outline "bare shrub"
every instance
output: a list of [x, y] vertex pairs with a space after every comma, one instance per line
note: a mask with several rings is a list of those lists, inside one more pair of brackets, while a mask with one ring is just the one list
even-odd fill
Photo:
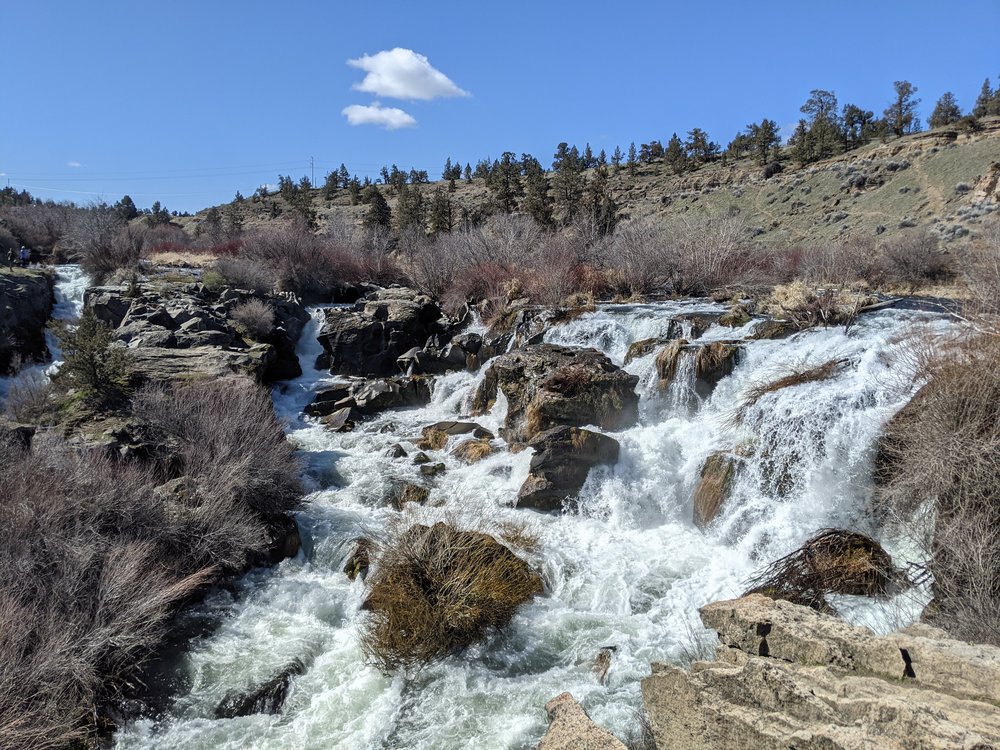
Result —
[[984, 322], [992, 329], [996, 329], [995, 318], [1000, 312], [1000, 220], [992, 220], [983, 225], [980, 235], [966, 250], [962, 259], [962, 272], [961, 277], [971, 297], [969, 314], [988, 317]]
[[933, 575], [934, 605], [927, 611], [930, 621], [963, 639], [1000, 645], [1000, 509], [995, 498], [1000, 476], [1000, 340], [987, 333], [936, 349], [924, 358], [921, 378], [926, 383], [911, 402], [888, 424], [880, 448], [878, 471], [880, 509], [904, 520], [929, 509], [935, 513], [933, 536], [923, 540], [928, 569]]
[[559, 235], [549, 235], [540, 245], [525, 280], [528, 293], [534, 302], [550, 306], [559, 306], [575, 292], [580, 291], [579, 284], [581, 280], [578, 271], [581, 259], [569, 238]]
[[927, 231], [916, 231], [902, 234], [884, 243], [880, 248], [885, 265], [887, 281], [908, 288], [910, 293], [926, 283], [944, 280], [950, 276], [952, 272], [950, 257], [939, 249], [937, 239]]
[[845, 288], [816, 288], [808, 285], [800, 279], [787, 284], [775, 286], [765, 304], [764, 311], [775, 316], [789, 319], [800, 328], [805, 328], [820, 325], [851, 325], [862, 308], [874, 301], [871, 296], [861, 292], [854, 292]]
[[885, 260], [873, 239], [853, 237], [841, 242], [832, 242], [802, 251], [796, 276], [809, 283], [851, 287], [863, 282], [871, 286], [877, 286], [883, 283], [886, 275]]
[[274, 312], [270, 305], [261, 300], [252, 299], [235, 306], [230, 314], [230, 318], [248, 335], [261, 342], [273, 333], [275, 322]]
[[145, 245], [145, 230], [139, 227], [125, 226], [112, 233], [100, 233], [85, 239], [80, 248], [81, 253], [80, 266], [95, 283], [103, 283], [120, 270], [133, 271], [138, 268]]
[[361, 645], [367, 659], [384, 672], [421, 666], [460, 650], [482, 639], [491, 631], [506, 626], [518, 607], [542, 591], [542, 580], [512, 551], [487, 534], [461, 530], [440, 521], [431, 527], [415, 524], [381, 545], [374, 572], [367, 577], [368, 593], [363, 607], [368, 613], [361, 638]]
[[36, 368], [26, 368], [10, 381], [4, 403], [4, 411], [6, 416], [16, 422], [28, 424], [43, 424], [51, 421], [55, 406], [54, 387], [48, 378]]
[[297, 505], [299, 494], [299, 466], [292, 447], [286, 440], [273, 411], [269, 393], [248, 378], [236, 376], [175, 386], [169, 391], [159, 386], [149, 386], [138, 392], [133, 400], [133, 414], [155, 426], [177, 448], [184, 474], [196, 480], [211, 497], [231, 500], [266, 516], [290, 510]]
[[273, 269], [260, 263], [255, 260], [242, 257], [223, 257], [217, 260], [210, 271], [222, 277], [224, 282], [235, 288], [260, 293], [267, 293], [273, 290], [277, 282]]

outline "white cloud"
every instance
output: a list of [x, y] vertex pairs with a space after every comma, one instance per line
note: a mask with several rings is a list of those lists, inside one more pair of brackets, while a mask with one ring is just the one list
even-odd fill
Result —
[[445, 75], [430, 64], [427, 57], [407, 48], [396, 48], [346, 61], [350, 65], [368, 73], [361, 82], [352, 86], [356, 90], [398, 99], [411, 100], [430, 100], [440, 97], [460, 97], [470, 95], [461, 89]]
[[390, 130], [416, 126], [417, 122], [410, 114], [398, 108], [384, 107], [377, 102], [373, 102], [370, 106], [354, 104], [346, 107], [342, 110], [342, 114], [346, 116], [349, 124], [353, 126], [368, 125], [375, 125]]
[[67, 163], [67, 167], [74, 168], [79, 168], [83, 166], [79, 161], [72, 160]]

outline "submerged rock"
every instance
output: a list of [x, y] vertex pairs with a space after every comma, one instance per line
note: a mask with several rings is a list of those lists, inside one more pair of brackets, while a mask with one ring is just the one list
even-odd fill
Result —
[[1000, 742], [1000, 649], [949, 640], [943, 632], [920, 624], [883, 636], [798, 605], [754, 595], [708, 605], [700, 611], [705, 626], [717, 631], [721, 642], [714, 662], [697, 662], [690, 670], [657, 663], [642, 684], [643, 699], [658, 747], [681, 747], [692, 750], [831, 750], [869, 750], [873, 748], [990, 748]]
[[547, 511], [559, 510], [567, 499], [575, 498], [582, 488], [591, 468], [600, 464], [612, 464], [618, 461], [619, 445], [617, 441], [605, 435], [577, 427], [560, 426], [548, 430], [534, 437], [527, 445], [535, 451], [530, 464], [529, 475], [519, 490], [517, 506]]
[[634, 390], [639, 378], [622, 370], [596, 349], [579, 349], [549, 344], [539, 344], [497, 357], [490, 366], [474, 398], [474, 408], [483, 411], [491, 407], [499, 390], [507, 397], [508, 407], [502, 435], [509, 443], [523, 443], [545, 430], [562, 425], [575, 426], [596, 425], [603, 429], [618, 430], [634, 424], [638, 418], [638, 396]]
[[293, 678], [305, 672], [305, 666], [302, 661], [296, 660], [264, 683], [243, 693], [234, 693], [226, 696], [215, 709], [215, 716], [223, 720], [256, 714], [276, 714], [280, 712], [286, 699]]
[[371, 556], [373, 548], [373, 544], [369, 539], [361, 537], [355, 540], [353, 549], [344, 564], [343, 571], [348, 578], [352, 581], [359, 577], [363, 580], [367, 577], [371, 562]]
[[594, 723], [583, 708], [567, 691], [547, 702], [545, 707], [549, 723], [548, 729], [535, 750], [627, 750], [626, 746], [611, 733]]

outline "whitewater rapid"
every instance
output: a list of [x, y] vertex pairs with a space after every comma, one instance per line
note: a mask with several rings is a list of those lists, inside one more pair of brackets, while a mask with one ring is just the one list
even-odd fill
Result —
[[[386, 501], [393, 478], [420, 481], [417, 465], [385, 454], [398, 441], [412, 453], [412, 441], [428, 423], [463, 416], [482, 373], [454, 373], [437, 378], [429, 407], [386, 412], [346, 434], [333, 433], [300, 415], [315, 390], [337, 380], [312, 366], [321, 350], [316, 338], [323, 312], [316, 308], [298, 347], [304, 376], [274, 388], [274, 405], [304, 459], [311, 493], [297, 518], [305, 541], [299, 557], [243, 577], [236, 591], [213, 594], [202, 610], [218, 618], [218, 628], [195, 642], [182, 661], [180, 694], [166, 717], [131, 722], [116, 735], [117, 750], [186, 750], [473, 749], [488, 750], [533, 748], [546, 728], [544, 702], [569, 690], [595, 721], [625, 738], [637, 723], [640, 681], [653, 661], [682, 662], [710, 650], [714, 639], [697, 621], [698, 606], [740, 594], [749, 573], [795, 548], [820, 528], [835, 526], [877, 533], [900, 563], [916, 552], [908, 539], [878, 529], [867, 514], [874, 447], [883, 424], [913, 395], [913, 337], [948, 330], [947, 320], [930, 314], [889, 310], [866, 315], [851, 329], [808, 330], [783, 341], [746, 341], [738, 367], [703, 401], [684, 382], [690, 368], [680, 362], [677, 387], [661, 391], [654, 372], [655, 351], [625, 366], [640, 378], [640, 424], [612, 435], [622, 444], [619, 464], [591, 472], [576, 512], [550, 516], [510, 507], [528, 470], [529, 454], [501, 451], [474, 465], [464, 465], [443, 451], [431, 453], [448, 466], [423, 507], [407, 506], [405, 522], [442, 520], [488, 530], [524, 523], [540, 542], [530, 560], [544, 575], [546, 593], [520, 609], [504, 633], [409, 677], [383, 675], [364, 664], [358, 642], [364, 583], [348, 580], [341, 570], [353, 540], [399, 521]], [[664, 334], [680, 313], [723, 311], [711, 302], [605, 306], [546, 333], [547, 342], [596, 347], [621, 365], [631, 342]], [[693, 526], [691, 497], [705, 459], [719, 449], [750, 455], [718, 520], [705, 533]], [[297, 657], [306, 663], [281, 714], [217, 720], [212, 713], [225, 694], [269, 678]], [[847, 618], [884, 632], [913, 621], [926, 601], [926, 591], [911, 591], [883, 604], [844, 596], [835, 603]], [[834, 378], [770, 393], [738, 414], [748, 388], [833, 358], [850, 362]], [[591, 662], [602, 647], [616, 646], [606, 685], [598, 684]], [[753, 330], [752, 324], [735, 330], [712, 325], [701, 341], [741, 338]], [[490, 414], [475, 420], [496, 433], [506, 409], [502, 397]]]

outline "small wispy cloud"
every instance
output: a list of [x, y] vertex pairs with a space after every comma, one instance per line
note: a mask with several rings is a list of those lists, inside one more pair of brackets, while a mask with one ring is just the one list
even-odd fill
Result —
[[399, 108], [381, 106], [377, 101], [370, 105], [363, 105], [355, 104], [347, 106], [342, 110], [342, 114], [346, 116], [349, 125], [355, 126], [368, 125], [374, 125], [389, 130], [417, 126], [417, 121], [410, 114]]
[[364, 55], [360, 58], [347, 60], [347, 64], [366, 72], [364, 79], [353, 86], [355, 90], [403, 100], [430, 100], [441, 97], [464, 97], [470, 94], [460, 88], [446, 75], [432, 66], [427, 57], [409, 49], [397, 47], [391, 50], [381, 51], [373, 55]]
[[67, 167], [74, 168], [79, 168], [83, 166], [81, 162], [74, 160], [70, 160], [72, 161], [67, 162]]

